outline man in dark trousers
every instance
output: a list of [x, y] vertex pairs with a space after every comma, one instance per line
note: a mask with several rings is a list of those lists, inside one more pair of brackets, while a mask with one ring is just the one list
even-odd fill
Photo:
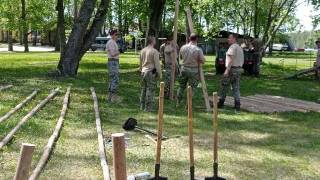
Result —
[[235, 108], [238, 112], [240, 109], [240, 77], [242, 72], [242, 68], [244, 61], [244, 57], [243, 50], [239, 45], [237, 42], [237, 34], [230, 34], [228, 38], [228, 42], [230, 46], [226, 54], [226, 69], [223, 75], [220, 94], [220, 98], [218, 103], [218, 107], [221, 108], [224, 106], [225, 99], [229, 88], [231, 83], [232, 88], [235, 105]]
[[179, 82], [179, 87], [177, 95], [177, 105], [178, 107], [181, 103], [183, 99], [184, 92], [185, 88], [186, 90], [187, 84], [192, 87], [192, 92], [194, 93], [197, 86], [199, 82], [199, 64], [204, 64], [205, 60], [205, 58], [202, 51], [197, 45], [198, 37], [196, 34], [192, 33], [190, 37], [190, 42], [187, 44], [181, 47], [180, 54], [181, 59], [182, 59], [180, 71]]
[[159, 58], [159, 53], [154, 47], [156, 43], [156, 41], [154, 37], [148, 37], [147, 40], [147, 47], [144, 48], [140, 53], [140, 60], [141, 82], [141, 88], [140, 105], [140, 109], [144, 111], [148, 112], [152, 111], [154, 95], [154, 93], [156, 89], [157, 81], [161, 78], [162, 74], [161, 69]]

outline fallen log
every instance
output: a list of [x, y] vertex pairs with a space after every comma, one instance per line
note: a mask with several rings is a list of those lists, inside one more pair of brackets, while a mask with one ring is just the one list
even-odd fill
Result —
[[63, 105], [60, 116], [56, 125], [55, 129], [53, 133], [50, 137], [41, 157], [36, 167], [29, 178], [29, 180], [37, 180], [40, 175], [50, 157], [51, 154], [54, 148], [55, 143], [58, 139], [61, 131], [66, 113], [68, 108], [70, 95], [70, 88], [71, 90], [70, 86], [67, 90], [67, 91], [64, 98]]
[[6, 86], [1, 86], [0, 89], [0, 91], [11, 88], [12, 87], [14, 86], [12, 85], [4, 85]]
[[4, 115], [5, 116], [0, 117], [0, 123], [5, 121], [7, 119], [17, 111], [19, 110], [26, 104], [30, 101], [37, 95], [38, 91], [39, 90], [34, 90], [36, 91], [32, 91], [34, 92], [32, 93], [24, 100], [14, 108], [12, 109]]
[[316, 68], [314, 67], [312, 68], [310, 68], [299, 71], [294, 74], [287, 77], [285, 78], [287, 79], [298, 78], [299, 76], [306, 75], [311, 73], [315, 73], [316, 72]]
[[23, 124], [27, 122], [27, 120], [33, 116], [35, 114], [43, 107], [53, 98], [56, 96], [59, 91], [59, 89], [55, 89], [43, 100], [35, 107], [25, 116], [21, 119], [21, 120], [7, 135], [0, 143], [0, 149], [2, 149], [13, 137], [16, 132], [20, 129]]
[[95, 90], [92, 86], [90, 89], [92, 94], [92, 97], [94, 102], [94, 106], [96, 121], [96, 128], [98, 136], [99, 158], [100, 156], [101, 168], [102, 166], [104, 180], [109, 180], [111, 179], [106, 157], [105, 148], [103, 137], [103, 131], [102, 129], [100, 116], [98, 103], [98, 99], [96, 95]]

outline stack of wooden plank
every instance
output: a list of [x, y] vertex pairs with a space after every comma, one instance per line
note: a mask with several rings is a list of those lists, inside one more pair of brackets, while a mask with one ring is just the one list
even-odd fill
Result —
[[[309, 112], [311, 111], [316, 112], [320, 112], [320, 104], [319, 104], [312, 102], [300, 100], [289, 98], [278, 96], [265, 95], [261, 95], [257, 95], [244, 97], [241, 98], [241, 108], [248, 111], [252, 112], [261, 113], [268, 113], [287, 112], [291, 112], [295, 111], [302, 112]], [[234, 102], [233, 98], [228, 96], [226, 99], [225, 105], [233, 107], [234, 103]]]

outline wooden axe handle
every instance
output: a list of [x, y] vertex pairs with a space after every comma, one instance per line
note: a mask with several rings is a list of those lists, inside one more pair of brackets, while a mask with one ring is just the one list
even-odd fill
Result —
[[214, 134], [213, 141], [214, 139], [213, 146], [213, 150], [214, 162], [217, 163], [218, 161], [218, 106], [217, 108], [218, 104], [218, 97], [217, 93], [213, 93], [213, 102], [214, 106], [213, 111], [213, 124]]
[[163, 113], [164, 95], [164, 82], [161, 82], [160, 85], [159, 103], [158, 118], [158, 126], [157, 141], [156, 158], [156, 164], [160, 164], [161, 150], [162, 139], [163, 125]]
[[193, 127], [192, 106], [192, 90], [191, 86], [188, 86], [187, 96], [188, 102], [188, 124], [189, 140], [189, 146], [190, 162], [190, 166], [194, 166], [194, 150], [193, 133]]

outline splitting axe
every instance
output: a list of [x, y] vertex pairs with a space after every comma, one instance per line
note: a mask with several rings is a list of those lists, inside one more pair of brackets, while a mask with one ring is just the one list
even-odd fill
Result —
[[211, 177], [205, 177], [205, 180], [226, 180], [225, 178], [221, 177], [218, 176], [218, 106], [218, 97], [217, 93], [213, 93], [213, 106], [214, 104], [213, 113], [213, 125], [214, 133], [213, 140], [214, 138], [213, 149], [213, 155], [214, 159], [213, 168], [214, 175]]

